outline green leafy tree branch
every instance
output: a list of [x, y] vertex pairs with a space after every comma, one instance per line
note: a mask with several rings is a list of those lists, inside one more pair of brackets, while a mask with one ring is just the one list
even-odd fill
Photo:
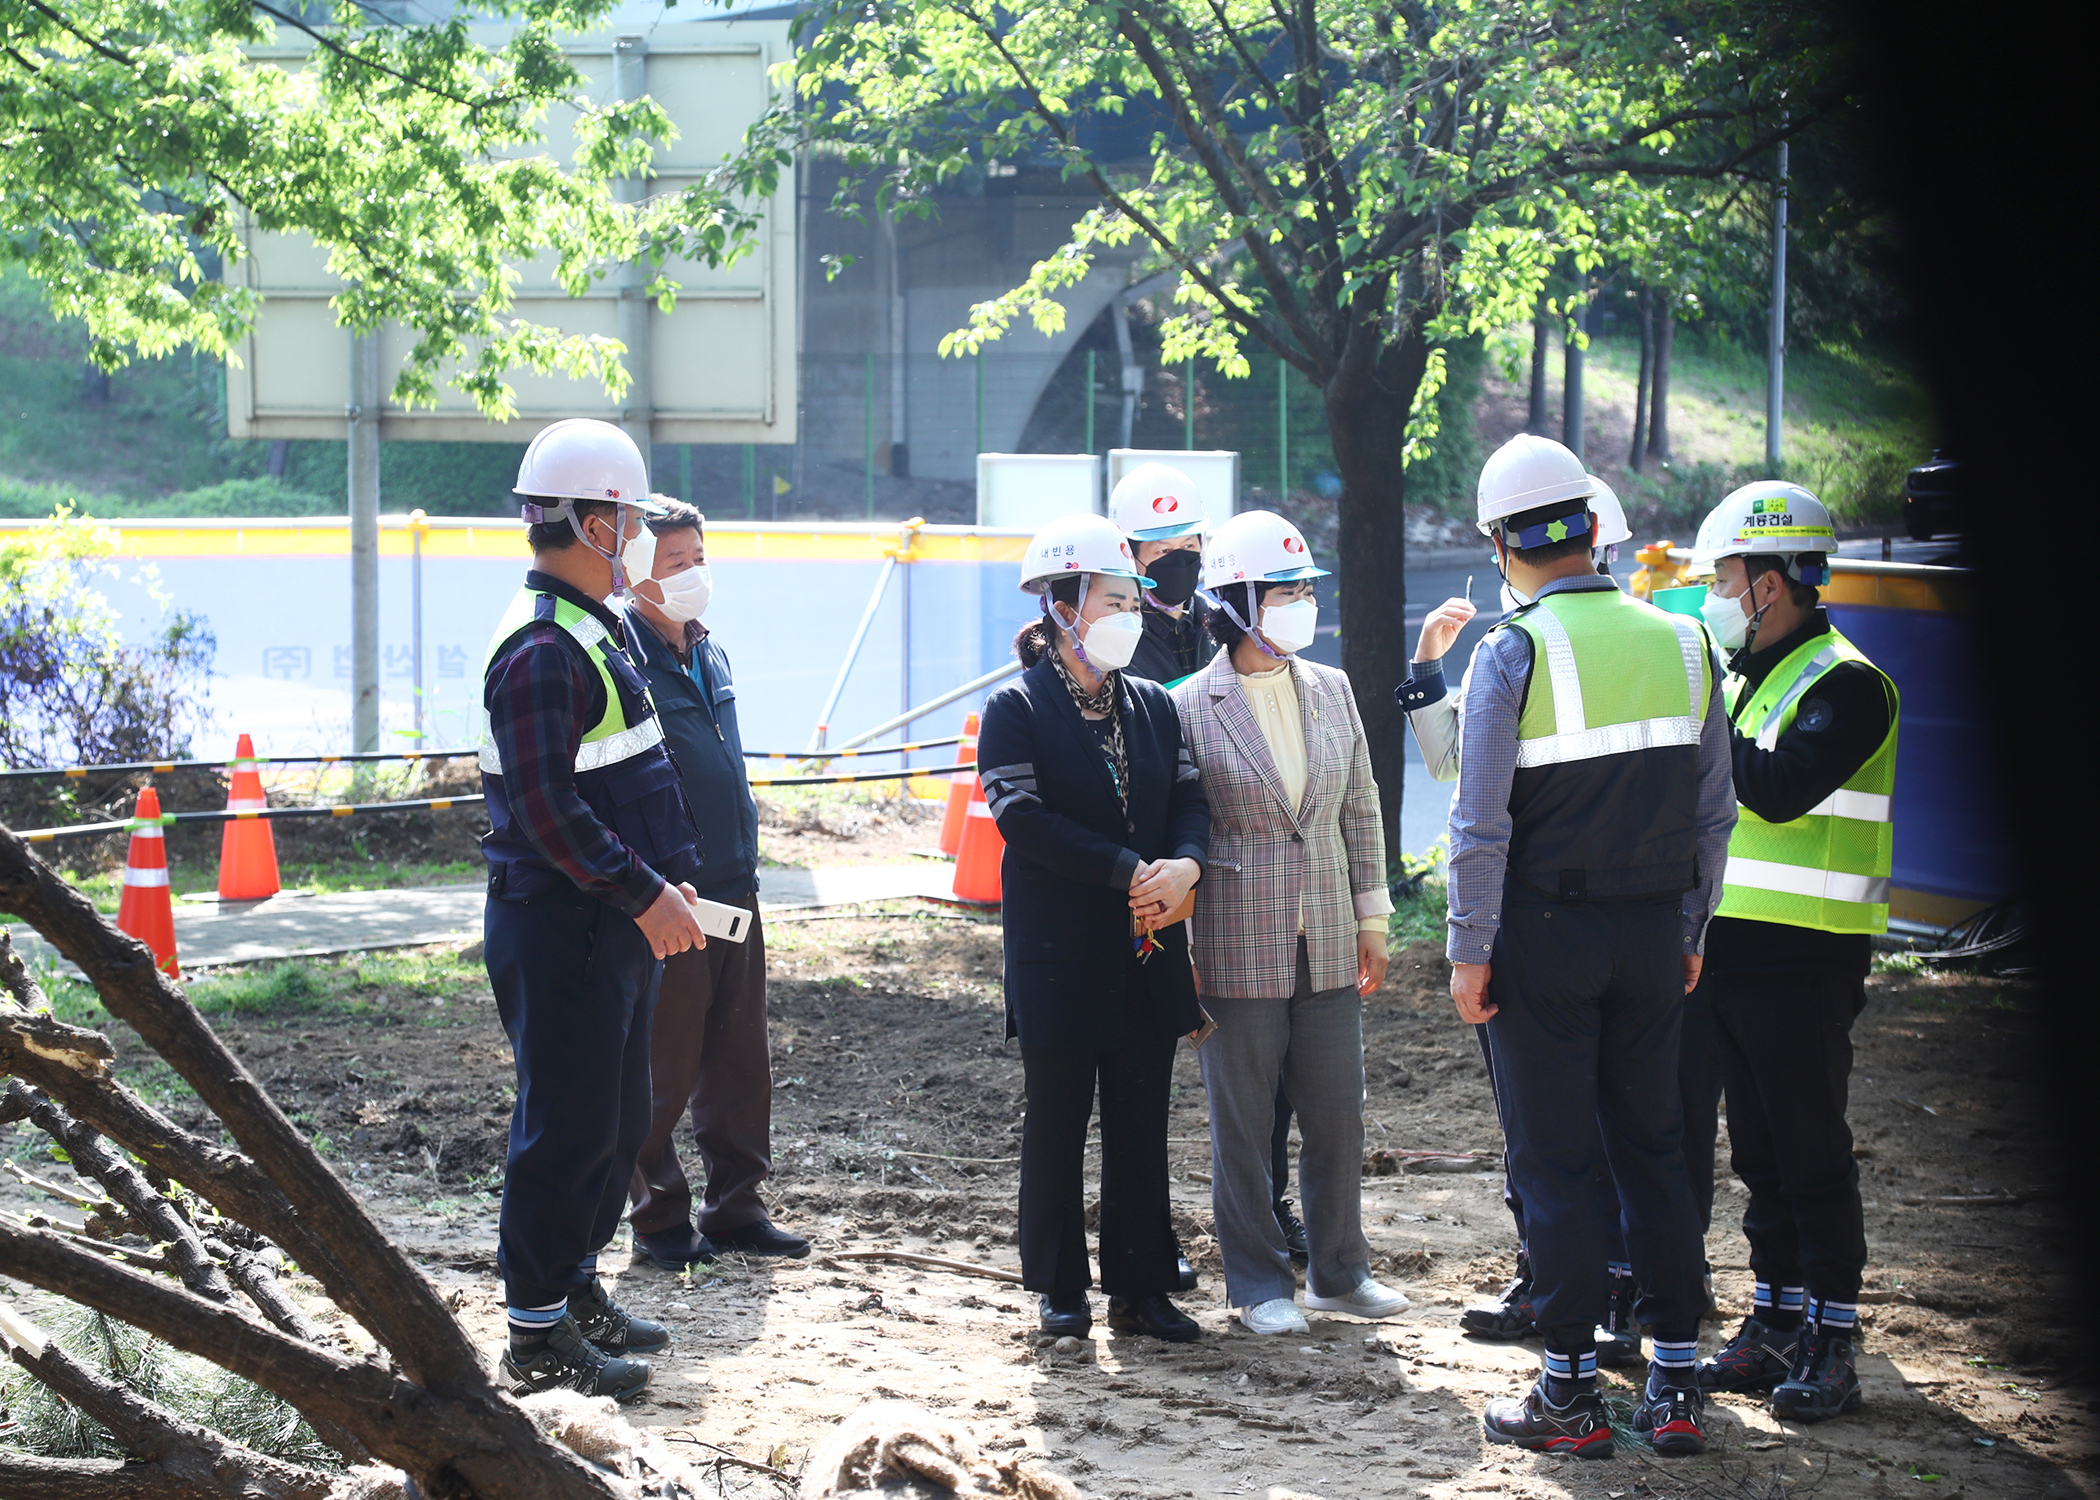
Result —
[[[334, 302], [340, 322], [362, 332], [395, 321], [417, 334], [394, 389], [396, 400], [427, 404], [448, 379], [495, 419], [515, 414], [507, 373], [520, 368], [598, 381], [617, 395], [627, 384], [616, 339], [564, 333], [512, 316], [520, 265], [544, 260], [572, 296], [639, 256], [658, 269], [649, 291], [668, 307], [679, 288], [661, 269], [674, 258], [726, 265], [748, 250], [787, 153], [755, 146], [693, 186], [635, 204], [615, 201], [615, 179], [647, 175], [651, 147], [675, 135], [667, 114], [651, 99], [596, 103], [561, 50], [562, 35], [601, 24], [611, 0], [516, 0], [479, 8], [477, 19], [506, 23], [496, 43], [457, 18], [439, 24], [395, 25], [347, 0], [326, 8], [223, 0], [0, 0], [0, 201], [10, 226], [0, 253], [39, 280], [54, 312], [86, 323], [92, 360], [105, 369], [187, 345], [228, 358], [258, 311], [254, 293], [216, 274], [243, 255], [250, 232], [307, 233], [345, 286]], [[574, 159], [560, 163], [546, 150], [546, 117], [556, 107], [573, 115]]]
[[[1137, 275], [1175, 274], [1164, 358], [1204, 357], [1230, 376], [1247, 373], [1250, 345], [1293, 365], [1320, 388], [1340, 479], [1339, 585], [1344, 662], [1358, 688], [1394, 848], [1406, 731], [1389, 689], [1407, 675], [1402, 511], [1408, 461], [1427, 451], [1443, 342], [1528, 319], [1557, 265], [1586, 273], [1625, 246], [1705, 231], [1684, 211], [1710, 188], [1762, 177], [1773, 144], [1843, 105], [1843, 66], [1812, 10], [1781, 4], [1465, 0], [1440, 5], [1333, 0], [1051, 0], [1022, 9], [979, 0], [824, 0], [798, 22], [804, 46], [791, 69], [805, 138], [846, 165], [834, 206], [930, 212], [949, 185], [991, 158], [1051, 168], [1098, 199], [1063, 245], [1006, 294], [978, 304], [942, 350], [972, 353], [1025, 318], [1045, 332], [1062, 326], [1060, 298], [1109, 249], [1138, 246]], [[1158, 123], [1138, 153], [1098, 145], [1136, 108]]]

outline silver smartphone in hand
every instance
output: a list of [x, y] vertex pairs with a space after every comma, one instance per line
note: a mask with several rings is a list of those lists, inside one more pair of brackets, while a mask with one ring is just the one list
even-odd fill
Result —
[[753, 916], [751, 911], [743, 907], [725, 904], [698, 897], [688, 897], [688, 903], [703, 932], [710, 937], [718, 937], [741, 943], [748, 935]]

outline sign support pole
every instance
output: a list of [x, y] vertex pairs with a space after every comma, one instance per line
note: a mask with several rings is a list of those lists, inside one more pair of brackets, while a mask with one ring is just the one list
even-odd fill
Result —
[[379, 462], [379, 430], [382, 398], [378, 334], [352, 334], [350, 342], [350, 401], [347, 412], [348, 487], [352, 564], [352, 740], [355, 751], [368, 752], [380, 748], [378, 525], [380, 501]]
[[[648, 266], [640, 260], [625, 264], [619, 272], [618, 332], [626, 351], [623, 363], [631, 378], [619, 422], [639, 448], [653, 489], [653, 405], [651, 302], [645, 291], [650, 275]], [[620, 34], [614, 45], [614, 90], [619, 101], [634, 101], [647, 95], [646, 68], [648, 37], [638, 34]], [[613, 184], [616, 200], [627, 203], [641, 203], [649, 193], [646, 175], [619, 179]]]

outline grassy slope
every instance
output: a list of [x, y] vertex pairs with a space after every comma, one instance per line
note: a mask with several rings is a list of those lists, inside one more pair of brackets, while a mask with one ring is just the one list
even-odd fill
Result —
[[[53, 320], [36, 286], [19, 270], [0, 271], [0, 517], [41, 517], [69, 499], [96, 515], [243, 516], [342, 514], [347, 500], [343, 442], [289, 442], [281, 478], [268, 475], [272, 443], [227, 438], [223, 370], [218, 361], [186, 353], [134, 362], [110, 376], [106, 402], [86, 397], [85, 336], [78, 325]], [[511, 514], [509, 491], [522, 443], [386, 443], [383, 460], [384, 506], [400, 512], [419, 506], [438, 515]]]
[[[1709, 338], [1695, 325], [1678, 331], [1673, 357], [1670, 423], [1674, 460], [1667, 470], [1635, 475], [1627, 470], [1639, 347], [1630, 337], [1593, 340], [1585, 372], [1586, 454], [1591, 466], [1655, 523], [1680, 525], [1693, 520], [1736, 483], [1763, 475], [1766, 365], [1763, 354]], [[1895, 518], [1904, 474], [1933, 448], [1935, 424], [1926, 391], [1916, 375], [1885, 356], [1853, 349], [1799, 349], [1789, 354], [1782, 444], [1784, 476], [1808, 485], [1834, 507], [1842, 525], [1869, 528]], [[1526, 373], [1511, 383], [1491, 363], [1477, 413], [1483, 442], [1490, 448], [1522, 428], [1526, 413]], [[1549, 375], [1550, 431], [1559, 436], [1563, 362], [1556, 348]]]

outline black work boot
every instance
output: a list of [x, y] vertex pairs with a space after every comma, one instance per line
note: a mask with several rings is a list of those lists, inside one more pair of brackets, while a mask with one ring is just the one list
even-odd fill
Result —
[[1642, 1334], [1632, 1311], [1638, 1294], [1632, 1276], [1616, 1275], [1610, 1278], [1611, 1285], [1605, 1321], [1595, 1331], [1596, 1364], [1605, 1368], [1633, 1368], [1643, 1362]]
[[1808, 1423], [1859, 1410], [1864, 1402], [1856, 1366], [1857, 1346], [1853, 1329], [1812, 1328], [1804, 1321], [1792, 1370], [1772, 1389], [1771, 1404], [1775, 1415]]
[[1739, 1330], [1719, 1352], [1699, 1361], [1697, 1371], [1702, 1389], [1731, 1392], [1768, 1392], [1790, 1373], [1796, 1358], [1801, 1329], [1775, 1330], [1753, 1315], [1746, 1317]]
[[1517, 1259], [1516, 1275], [1496, 1303], [1467, 1308], [1461, 1315], [1461, 1327], [1465, 1332], [1481, 1338], [1502, 1341], [1522, 1340], [1537, 1332], [1533, 1322], [1532, 1275], [1528, 1255], [1520, 1249]]
[[588, 1396], [610, 1396], [622, 1402], [640, 1395], [651, 1380], [651, 1367], [647, 1362], [611, 1356], [585, 1338], [573, 1314], [564, 1316], [541, 1337], [523, 1339], [513, 1336], [511, 1347], [500, 1361], [500, 1374], [510, 1394], [519, 1397], [558, 1388], [574, 1389]]
[[1161, 1293], [1142, 1297], [1111, 1297], [1108, 1304], [1107, 1325], [1117, 1332], [1149, 1335], [1167, 1342], [1192, 1342], [1201, 1336], [1202, 1328]]
[[1694, 1371], [1688, 1368], [1668, 1369], [1652, 1366], [1633, 1420], [1634, 1430], [1647, 1438], [1658, 1456], [1689, 1456], [1703, 1453], [1707, 1445], [1703, 1425], [1703, 1397]]
[[594, 1275], [590, 1282], [569, 1298], [570, 1312], [586, 1339], [603, 1351], [613, 1355], [656, 1352], [668, 1346], [672, 1338], [665, 1326], [631, 1315], [611, 1299], [600, 1280]]
[[1563, 1407], [1552, 1404], [1543, 1375], [1521, 1399], [1498, 1397], [1489, 1401], [1483, 1415], [1483, 1429], [1490, 1442], [1514, 1445], [1530, 1451], [1597, 1459], [1613, 1456], [1613, 1437], [1605, 1409], [1593, 1383], [1571, 1397]]
[[1070, 1336], [1084, 1339], [1091, 1331], [1092, 1317], [1089, 1299], [1084, 1291], [1066, 1294], [1039, 1294], [1039, 1328], [1043, 1334], [1055, 1337]]
[[1309, 1266], [1309, 1248], [1306, 1227], [1294, 1211], [1292, 1200], [1280, 1197], [1272, 1206], [1274, 1215], [1282, 1232], [1291, 1263], [1301, 1271]]

